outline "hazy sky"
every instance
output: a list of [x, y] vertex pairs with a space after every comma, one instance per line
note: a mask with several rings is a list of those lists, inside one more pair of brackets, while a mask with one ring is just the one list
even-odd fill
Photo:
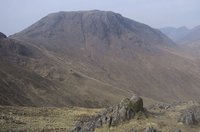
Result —
[[191, 28], [197, 25], [200, 25], [200, 0], [0, 0], [0, 31], [8, 35], [18, 32], [32, 24], [37, 21], [41, 18], [50, 13], [61, 11], [89, 10], [93, 9], [106, 10], [113, 11], [122, 14], [122, 15], [143, 23], [147, 24], [155, 28], [158, 28], [168, 26], [172, 26], [177, 27], [185, 25]]

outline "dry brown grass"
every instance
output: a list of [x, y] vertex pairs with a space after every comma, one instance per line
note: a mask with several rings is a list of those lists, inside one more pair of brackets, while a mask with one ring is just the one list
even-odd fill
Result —
[[[65, 108], [45, 107], [38, 108], [30, 107], [10, 107], [0, 106], [0, 131], [57, 131], [70, 131], [74, 126], [75, 122], [84, 118], [90, 116], [94, 115], [103, 110], [101, 109], [91, 109], [76, 107], [63, 107]], [[172, 132], [176, 130], [176, 129], [180, 129], [184, 132], [199, 132], [200, 126], [194, 127], [190, 127], [183, 124], [178, 121], [180, 115], [180, 111], [185, 109], [194, 104], [192, 102], [186, 103], [171, 108], [166, 110], [157, 108], [148, 110], [149, 114], [148, 119], [143, 116], [138, 116], [134, 119], [130, 121], [115, 127], [108, 128], [106, 125], [101, 128], [96, 129], [96, 132], [120, 132], [129, 131], [134, 128], [138, 132], [143, 132], [147, 126], [151, 126], [163, 132]]]
[[51, 131], [70, 131], [73, 127], [75, 121], [82, 117], [92, 115], [97, 113], [100, 109], [88, 109], [75, 107], [67, 108], [60, 108], [46, 107], [42, 108], [26, 107], [2, 107], [1, 105], [0, 110], [0, 131]]

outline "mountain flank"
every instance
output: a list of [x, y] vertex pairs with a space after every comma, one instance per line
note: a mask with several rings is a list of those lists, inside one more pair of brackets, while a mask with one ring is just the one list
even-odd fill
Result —
[[[198, 80], [200, 79], [200, 69], [198, 64], [195, 59], [182, 55], [176, 48], [178, 46], [161, 32], [146, 25], [124, 17], [122, 15], [109, 11], [103, 11], [93, 10], [91, 11], [65, 12], [61, 12], [50, 14], [40, 20], [24, 30], [0, 41], [1, 48], [4, 52], [1, 58], [3, 63], [1, 63], [3, 79], [5, 73], [8, 77], [1, 82], [6, 92], [1, 92], [1, 105], [16, 105], [45, 106], [62, 106], [71, 105], [89, 107], [102, 107], [119, 102], [123, 97], [132, 95], [134, 93], [149, 99], [167, 102], [189, 100], [198, 100], [200, 92], [200, 84]], [[15, 99], [11, 95], [19, 95]], [[15, 84], [9, 86], [10, 81]], [[17, 81], [13, 81], [12, 78], [17, 78]]]

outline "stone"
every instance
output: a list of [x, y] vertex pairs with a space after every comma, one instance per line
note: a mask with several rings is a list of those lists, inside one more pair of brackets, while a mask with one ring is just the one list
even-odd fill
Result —
[[121, 107], [123, 108], [119, 109], [119, 116], [121, 117], [118, 117], [122, 120], [120, 121], [123, 121], [127, 120], [127, 111], [125, 107]]
[[187, 125], [197, 125], [199, 123], [200, 119], [200, 106], [193, 106], [189, 108], [188, 108], [182, 112], [181, 116], [180, 117], [179, 121]]
[[132, 96], [130, 100], [131, 102], [132, 107], [135, 113], [136, 112], [143, 111], [143, 102], [142, 98], [136, 95], [135, 95], [133, 96]]
[[97, 128], [102, 127], [100, 126], [106, 125], [109, 127], [114, 127], [125, 122], [130, 120], [134, 118], [137, 113], [141, 113], [145, 112], [143, 106], [143, 99], [138, 96], [134, 95], [131, 99], [127, 98], [124, 98], [118, 105], [114, 107], [110, 107], [104, 111], [100, 114], [86, 121], [85, 119], [85, 123], [81, 125], [77, 124], [76, 123], [76, 127], [72, 130], [75, 130], [72, 132], [86, 132], [84, 131], [92, 132]]
[[75, 127], [73, 128], [71, 132], [79, 132], [81, 129], [82, 124], [83, 126], [83, 122], [79, 121], [75, 124]]
[[126, 98], [124, 98], [120, 103], [120, 104], [115, 107], [111, 113], [112, 117], [111, 126], [115, 126], [119, 124], [134, 118], [135, 114], [139, 112], [144, 110], [143, 106], [143, 102], [142, 98], [141, 98], [138, 96], [135, 95], [130, 98], [132, 99]]
[[152, 127], [147, 127], [144, 132], [157, 132], [156, 129], [155, 129]]
[[190, 125], [195, 125], [196, 122], [195, 117], [193, 113], [190, 113], [186, 115], [185, 118], [185, 124]]
[[183, 113], [180, 115], [179, 121], [183, 123], [183, 124], [190, 125], [198, 125], [200, 122], [200, 107], [199, 105], [196, 105], [192, 106], [181, 112]]
[[182, 132], [180, 131], [182, 130], [178, 129], [173, 132]]
[[102, 126], [102, 118], [100, 118], [96, 121], [95, 126], [97, 128], [98, 128]]

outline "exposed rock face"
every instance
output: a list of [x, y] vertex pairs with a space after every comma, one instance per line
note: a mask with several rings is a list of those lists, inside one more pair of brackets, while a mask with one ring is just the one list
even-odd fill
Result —
[[0, 32], [0, 39], [2, 38], [6, 38], [8, 37], [4, 34]]
[[143, 103], [143, 102], [142, 98], [136, 95], [135, 95], [131, 97], [133, 98], [126, 98], [121, 101], [120, 104], [114, 107], [111, 107], [106, 110], [100, 114], [96, 117], [93, 118], [89, 121], [85, 123], [81, 122], [78, 122], [75, 126], [75, 128], [71, 131], [76, 132], [81, 132], [88, 131], [88, 132], [96, 130], [94, 129], [103, 126], [101, 125], [106, 125], [110, 127], [112, 126], [116, 126], [125, 122], [131, 119], [133, 119], [138, 112], [144, 112]]
[[148, 105], [148, 109], [165, 109], [166, 110], [172, 108], [173, 106], [169, 104], [163, 103], [155, 103], [157, 104], [153, 104], [149, 106]]
[[105, 113], [102, 119], [103, 121], [104, 122], [110, 126], [115, 126], [120, 124], [133, 118], [134, 118], [135, 114], [139, 112], [139, 111], [143, 111], [143, 100], [139, 97], [134, 95], [131, 99], [127, 98], [123, 99], [118, 106], [117, 106], [106, 112], [106, 115]]
[[200, 106], [194, 106], [192, 107], [187, 109], [182, 113], [180, 118], [179, 121], [187, 125], [196, 125], [200, 123]]

